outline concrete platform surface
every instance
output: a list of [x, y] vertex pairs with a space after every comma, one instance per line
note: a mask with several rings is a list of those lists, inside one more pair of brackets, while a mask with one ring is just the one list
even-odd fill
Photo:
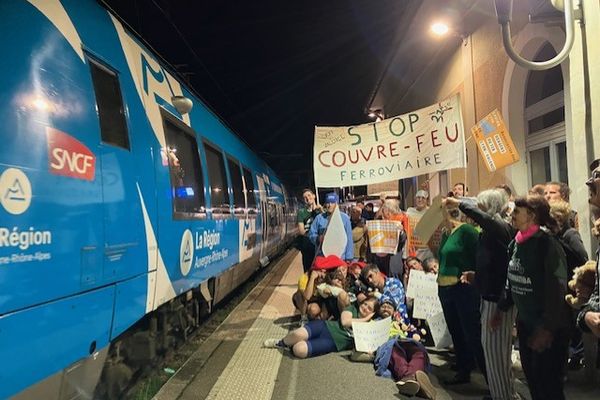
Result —
[[[393, 380], [376, 376], [371, 363], [356, 363], [349, 360], [349, 352], [341, 352], [304, 360], [295, 359], [288, 351], [261, 348], [266, 338], [281, 338], [291, 329], [297, 327], [298, 318], [294, 314], [291, 298], [302, 270], [300, 257], [296, 250], [290, 250], [284, 256], [280, 257], [265, 278], [229, 316], [210, 338], [203, 343], [194, 354], [163, 387], [154, 398], [161, 400], [188, 399], [240, 399], [257, 400], [280, 399], [385, 399], [406, 399], [399, 395]], [[482, 374], [474, 374], [470, 384], [442, 388], [440, 382], [454, 375], [449, 367], [451, 358], [450, 352], [432, 352], [430, 356], [433, 367], [432, 382], [438, 391], [437, 400], [456, 399], [480, 399], [488, 393]], [[592, 385], [584, 383], [583, 372], [570, 373], [566, 387], [567, 399], [582, 400], [600, 399], [600, 382], [596, 379]], [[530, 399], [526, 385], [521, 381], [517, 381], [517, 389], [524, 399]]]

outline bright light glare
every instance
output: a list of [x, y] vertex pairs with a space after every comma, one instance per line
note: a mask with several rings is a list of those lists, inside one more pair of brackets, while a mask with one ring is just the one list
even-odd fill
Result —
[[49, 103], [45, 100], [41, 98], [36, 98], [32, 103], [32, 105], [36, 108], [41, 111], [47, 111], [50, 107]]
[[448, 33], [449, 29], [449, 28], [446, 24], [439, 22], [437, 22], [431, 25], [431, 29], [433, 33], [439, 36], [442, 36]]

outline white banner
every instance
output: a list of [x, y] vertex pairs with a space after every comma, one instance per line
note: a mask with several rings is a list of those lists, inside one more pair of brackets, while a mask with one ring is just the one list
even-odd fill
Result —
[[389, 334], [391, 326], [391, 317], [384, 318], [386, 319], [367, 322], [352, 322], [352, 327], [356, 350], [363, 352], [373, 352], [389, 339]]
[[461, 113], [459, 94], [426, 108], [378, 122], [346, 127], [315, 127], [314, 158], [315, 183], [317, 187], [338, 187], [370, 184], [401, 179], [453, 168], [466, 167], [464, 131]]

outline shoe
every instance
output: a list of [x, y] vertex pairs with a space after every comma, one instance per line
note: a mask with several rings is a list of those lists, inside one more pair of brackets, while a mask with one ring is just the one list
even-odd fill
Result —
[[374, 354], [370, 354], [365, 352], [353, 351], [350, 355], [350, 360], [356, 362], [362, 362], [369, 363], [374, 361]]
[[445, 385], [457, 385], [461, 384], [470, 383], [470, 374], [461, 373], [457, 373], [452, 379], [446, 380], [444, 382]]
[[263, 343], [263, 347], [266, 348], [278, 348], [285, 349], [287, 346], [284, 345], [281, 339], [269, 338], [271, 339], [266, 339]]
[[407, 396], [413, 396], [418, 393], [421, 388], [420, 387], [419, 383], [415, 380], [414, 376], [408, 376], [403, 379], [395, 383], [400, 393]]
[[431, 382], [427, 374], [423, 371], [417, 371], [415, 377], [420, 386], [420, 390], [417, 394], [418, 396], [426, 399], [435, 400], [437, 392], [435, 388]]

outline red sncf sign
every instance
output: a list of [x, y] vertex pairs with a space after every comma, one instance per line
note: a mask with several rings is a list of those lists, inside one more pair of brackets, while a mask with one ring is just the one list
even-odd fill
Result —
[[46, 131], [48, 143], [48, 150], [49, 170], [52, 174], [66, 176], [74, 178], [92, 181], [95, 175], [95, 167], [96, 157], [85, 145], [66, 133], [53, 128], [47, 127]]

